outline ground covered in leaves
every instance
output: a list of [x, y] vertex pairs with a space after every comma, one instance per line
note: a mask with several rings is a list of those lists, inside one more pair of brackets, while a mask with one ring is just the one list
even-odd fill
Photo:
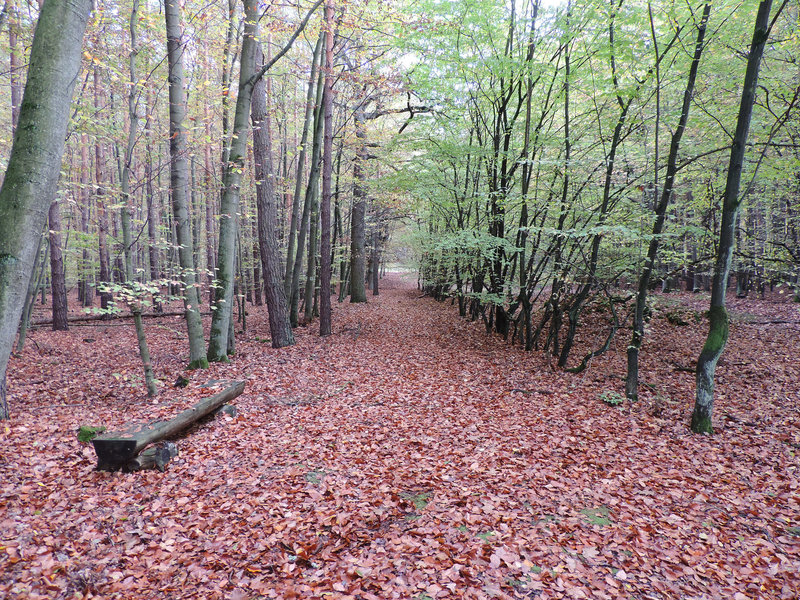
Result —
[[[800, 314], [796, 306], [776, 299], [733, 301], [732, 339], [719, 367], [714, 436], [692, 436], [687, 429], [693, 394], [693, 365], [706, 331], [701, 294], [658, 297], [642, 357], [643, 397], [637, 404], [609, 405], [623, 389], [626, 332], [580, 376], [557, 372], [539, 353], [526, 353], [486, 333], [482, 325], [459, 319], [455, 307], [420, 297], [413, 280], [390, 274], [379, 296], [365, 305], [334, 306], [334, 336], [321, 340], [314, 326], [298, 330], [298, 345], [277, 351], [270, 348], [265, 309], [253, 308], [234, 363], [184, 373], [187, 351], [181, 318], [147, 319], [146, 328], [162, 390], [156, 401], [144, 397], [133, 327], [121, 321], [75, 325], [66, 334], [37, 329], [10, 369], [11, 422], [0, 423], [0, 596], [10, 598], [250, 598], [401, 599], [475, 598], [796, 599], [800, 593]], [[98, 473], [93, 449], [74, 435], [81, 425], [117, 426], [171, 416], [203, 396], [201, 384], [210, 379], [246, 379], [237, 417], [220, 416], [199, 425], [178, 441], [180, 455], [164, 472]], [[586, 349], [606, 335], [599, 329], [583, 335]], [[179, 374], [190, 378], [186, 389], [171, 386]]]

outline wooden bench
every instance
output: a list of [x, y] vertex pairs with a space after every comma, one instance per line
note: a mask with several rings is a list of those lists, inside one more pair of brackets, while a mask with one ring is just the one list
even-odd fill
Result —
[[168, 421], [157, 421], [149, 424], [132, 426], [122, 431], [106, 433], [91, 440], [98, 458], [97, 470], [113, 471], [123, 469], [136, 470], [153, 466], [163, 469], [164, 464], [176, 453], [174, 445], [151, 449], [137, 457], [146, 447], [175, 435], [200, 419], [220, 408], [227, 402], [239, 396], [244, 391], [245, 381], [232, 381], [223, 390], [198, 402], [195, 406], [184, 411]]

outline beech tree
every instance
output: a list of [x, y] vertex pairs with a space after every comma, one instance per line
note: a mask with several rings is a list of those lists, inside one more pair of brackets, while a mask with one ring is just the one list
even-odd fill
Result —
[[[257, 210], [257, 225], [259, 256], [263, 269], [264, 285], [270, 328], [272, 347], [279, 348], [294, 344], [286, 298], [284, 292], [277, 239], [277, 201], [275, 191], [270, 120], [267, 114], [266, 91], [263, 77], [254, 84], [251, 112], [253, 131], [253, 146]], [[260, 46], [256, 46], [256, 64], [260, 67], [263, 63], [263, 53]]]
[[69, 115], [70, 103], [80, 64], [82, 42], [91, 5], [90, 0], [48, 0], [43, 6], [36, 26], [29, 64], [29, 72], [20, 109], [17, 129], [0, 195], [0, 419], [7, 419], [9, 415], [6, 393], [6, 370], [33, 265], [38, 238], [56, 191]]
[[235, 246], [236, 242], [237, 215], [240, 197], [240, 188], [247, 147], [247, 130], [254, 85], [276, 62], [286, 54], [307, 24], [311, 16], [324, 0], [317, 0], [280, 52], [259, 69], [255, 69], [255, 48], [257, 43], [258, 19], [258, 5], [254, 0], [244, 0], [245, 18], [240, 63], [239, 85], [232, 129], [230, 150], [227, 162], [224, 166], [223, 193], [220, 210], [220, 219], [217, 286], [208, 350], [208, 359], [214, 361], [227, 361], [233, 302]]
[[184, 51], [180, 18], [180, 5], [178, 0], [166, 0], [164, 13], [165, 17], [169, 71], [170, 153], [170, 169], [171, 193], [179, 257], [190, 352], [189, 368], [204, 368], [208, 367], [200, 311], [200, 301], [193, 252], [193, 239], [190, 221], [187, 189], [189, 182], [188, 158], [186, 154], [186, 132], [183, 125], [185, 114], [185, 99], [183, 69], [183, 59]]
[[322, 187], [320, 256], [321, 260], [320, 275], [320, 336], [326, 336], [331, 334], [331, 275], [332, 267], [331, 244], [331, 202], [333, 131], [333, 59], [334, 37], [333, 2], [328, 0], [325, 6], [325, 26], [326, 30], [325, 45], [325, 71], [323, 102], [324, 128]]
[[762, 57], [772, 26], [789, 1], [784, 0], [770, 22], [772, 0], [762, 0], [759, 6], [748, 57], [735, 133], [733, 137], [723, 199], [723, 210], [709, 312], [709, 333], [698, 359], [696, 369], [696, 399], [691, 422], [691, 429], [696, 433], [713, 433], [712, 420], [714, 382], [717, 363], [723, 352], [729, 336], [729, 318], [726, 309], [726, 294], [736, 236], [735, 230], [742, 199], [739, 192], [747, 141], [756, 94]]
[[[633, 401], [638, 400], [638, 364], [639, 352], [644, 334], [644, 315], [651, 276], [653, 271], [666, 219], [668, 207], [673, 195], [678, 166], [678, 156], [681, 140], [686, 129], [700, 61], [704, 48], [704, 41], [711, 8], [710, 2], [706, 2], [698, 24], [694, 52], [686, 83], [680, 115], [677, 126], [672, 134], [665, 178], [662, 191], [655, 209], [655, 219], [647, 255], [640, 275], [633, 318], [632, 338], [627, 350], [627, 363], [626, 396]], [[658, 53], [658, 46], [654, 39], [654, 45]], [[658, 160], [655, 164], [656, 174], [658, 169]], [[657, 119], [661, 116], [657, 111]]]

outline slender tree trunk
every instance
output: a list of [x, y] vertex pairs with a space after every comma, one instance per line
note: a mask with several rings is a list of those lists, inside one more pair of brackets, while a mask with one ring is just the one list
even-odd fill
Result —
[[[710, 326], [708, 335], [697, 362], [696, 371], [696, 401], [691, 420], [691, 430], [696, 433], [713, 433], [712, 419], [714, 384], [716, 365], [724, 350], [729, 334], [728, 314], [725, 307], [727, 287], [735, 241], [735, 226], [740, 206], [739, 190], [748, 134], [757, 87], [761, 61], [770, 31], [770, 15], [772, 0], [762, 0], [759, 6], [747, 64], [736, 128], [733, 139], [723, 201], [723, 211], [718, 250], [715, 266], [709, 314]], [[784, 0], [779, 11], [785, 7], [788, 0]]]
[[234, 280], [236, 228], [236, 218], [239, 206], [241, 180], [246, 152], [248, 123], [254, 85], [274, 63], [285, 54], [305, 27], [313, 13], [323, 0], [318, 1], [309, 11], [301, 24], [281, 51], [256, 72], [255, 65], [255, 52], [258, 23], [258, 6], [256, 0], [244, 0], [245, 21], [241, 52], [239, 85], [232, 132], [230, 151], [223, 178], [223, 193], [220, 210], [220, 221], [218, 263], [218, 286], [212, 320], [208, 354], [209, 360], [228, 361], [227, 349], [230, 341], [229, 328], [231, 324]]
[[316, 44], [312, 61], [310, 78], [308, 83], [305, 114], [302, 135], [299, 147], [300, 151], [298, 157], [295, 186], [288, 240], [286, 268], [284, 283], [284, 291], [287, 299], [292, 298], [294, 278], [293, 274], [296, 251], [296, 241], [300, 224], [300, 198], [303, 180], [303, 173], [305, 165], [309, 132], [313, 118], [315, 105], [314, 100], [315, 83], [318, 78], [317, 69], [319, 65], [323, 44], [324, 34], [321, 33]]
[[[646, 260], [639, 281], [637, 299], [634, 317], [632, 338], [627, 350], [627, 364], [626, 397], [632, 401], [638, 400], [638, 358], [644, 334], [644, 314], [651, 275], [657, 257], [661, 234], [663, 230], [678, 168], [678, 155], [681, 140], [687, 124], [699, 65], [704, 47], [704, 37], [712, 3], [706, 2], [697, 30], [695, 49], [684, 93], [682, 108], [677, 128], [673, 132], [667, 164], [667, 170], [661, 196], [655, 210], [656, 218], [654, 223]], [[656, 170], [659, 165], [656, 160]]]
[[380, 260], [380, 229], [376, 218], [375, 229], [373, 233], [372, 250], [371, 248], [372, 279], [371, 284], [373, 296], [379, 296]]
[[144, 169], [148, 238], [148, 253], [151, 281], [158, 281], [161, 277], [161, 270], [158, 237], [158, 231], [160, 219], [160, 207], [156, 202], [156, 197], [153, 184], [153, 166], [152, 147], [153, 143], [152, 126], [152, 115], [150, 105], [150, 90], [148, 86], [148, 93], [146, 107], [145, 125], [147, 145]]
[[240, 61], [240, 77], [230, 146], [226, 164], [224, 165], [223, 190], [220, 213], [217, 277], [217, 289], [215, 297], [208, 351], [208, 360], [227, 362], [234, 293], [237, 217], [240, 200], [240, 187], [247, 146], [247, 122], [250, 111], [252, 90], [254, 82], [250, 80], [255, 72], [254, 54], [256, 42], [255, 38], [257, 27], [257, 9], [254, 0], [245, 0], [245, 24]]
[[331, 196], [333, 149], [333, 121], [332, 117], [333, 107], [333, 59], [334, 37], [333, 1], [327, 0], [325, 8], [325, 23], [326, 31], [323, 105], [324, 123], [322, 182], [321, 220], [320, 265], [320, 336], [326, 336], [331, 334], [331, 281], [332, 274], [331, 229]]
[[303, 209], [297, 236], [297, 247], [293, 262], [292, 280], [290, 302], [290, 318], [293, 326], [297, 326], [299, 319], [300, 279], [304, 254], [305, 240], [311, 225], [311, 217], [315, 196], [318, 192], [319, 183], [323, 121], [321, 107], [324, 91], [322, 83], [322, 75], [321, 71], [318, 76], [316, 101], [314, 115], [314, 129], [311, 162]]
[[42, 280], [44, 268], [44, 264], [47, 260], [49, 249], [49, 245], [45, 246], [44, 258], [41, 254], [41, 247], [43, 238], [43, 234], [39, 234], [39, 241], [35, 256], [34, 264], [25, 300], [19, 327], [19, 332], [16, 347], [16, 352], [21, 354], [25, 343], [33, 306], [36, 300], [37, 293]]
[[[277, 210], [272, 159], [270, 120], [267, 115], [267, 107], [264, 82], [262, 78], [254, 85], [251, 112], [253, 131], [253, 146], [256, 187], [258, 246], [264, 280], [264, 288], [268, 310], [272, 347], [279, 348], [294, 344], [294, 339], [289, 318], [286, 297], [284, 292], [276, 234], [277, 218]], [[263, 57], [261, 50], [257, 47], [256, 64], [261, 64]]]
[[34, 256], [50, 205], [55, 196], [69, 117], [70, 100], [80, 65], [82, 41], [91, 4], [88, 0], [49, 0], [42, 8], [36, 27], [29, 63], [29, 73], [20, 109], [18, 126], [0, 194], [0, 419], [7, 419], [9, 415], [6, 393], [6, 371], [34, 262]]
[[89, 142], [87, 134], [81, 134], [81, 172], [80, 176], [81, 190], [81, 230], [84, 235], [80, 274], [82, 287], [81, 299], [83, 307], [91, 307], [93, 303], [93, 278], [94, 270], [89, 249], [90, 221], [90, 214], [92, 195], [89, 190], [90, 178], [88, 152]]
[[132, 244], [130, 211], [132, 210], [130, 188], [130, 181], [134, 150], [138, 132], [137, 100], [139, 93], [137, 88], [138, 78], [136, 67], [136, 57], [138, 52], [137, 31], [139, 0], [133, 0], [129, 25], [131, 40], [131, 51], [129, 57], [129, 74], [132, 84], [129, 89], [128, 99], [129, 129], [121, 175], [122, 206], [121, 211], [125, 277], [133, 299], [131, 307], [148, 396], [153, 397], [158, 393], [142, 320], [141, 302], [136, 289], [131, 248]]
[[[205, 190], [206, 226], [206, 273], [209, 296], [209, 303], [213, 305], [214, 287], [214, 275], [216, 267], [216, 256], [215, 251], [216, 243], [214, 214], [218, 192], [213, 176], [211, 156], [211, 143], [205, 143], [204, 149]], [[205, 115], [205, 132], [206, 140], [211, 140], [210, 118], [207, 105], [204, 109]]]
[[[105, 148], [98, 135], [95, 141], [95, 191], [97, 207], [99, 265], [99, 283], [105, 287], [111, 282], [110, 259], [107, 238], [109, 227], [108, 217], [105, 204], [106, 184], [105, 161]], [[94, 108], [98, 115], [103, 109], [101, 98], [101, 88], [99, 67], [95, 66], [93, 71], [94, 95]], [[107, 310], [111, 299], [111, 293], [107, 290], [100, 290], [101, 309]]]
[[[313, 320], [314, 314], [313, 306], [314, 302], [317, 273], [317, 250], [319, 211], [319, 193], [317, 183], [319, 180], [319, 176], [314, 178], [315, 187], [311, 196], [311, 203], [309, 219], [309, 234], [307, 258], [307, 267], [305, 283], [304, 304], [304, 322], [307, 324]], [[322, 112], [320, 107], [320, 119], [322, 119]], [[321, 148], [319, 154], [319, 159], [321, 162]], [[318, 171], [322, 164], [316, 167]]]
[[52, 301], [53, 330], [60, 331], [68, 331], [67, 314], [67, 296], [63, 256], [61, 248], [61, 219], [59, 203], [56, 199], [51, 205], [49, 211], [49, 231]]
[[222, 116], [221, 120], [222, 134], [222, 166], [225, 170], [229, 159], [230, 145], [230, 96], [231, 80], [235, 58], [235, 50], [234, 46], [236, 31], [234, 18], [236, 10], [236, 0], [228, 0], [228, 17], [226, 37], [223, 53], [222, 66], [222, 96], [221, 100], [222, 104]]

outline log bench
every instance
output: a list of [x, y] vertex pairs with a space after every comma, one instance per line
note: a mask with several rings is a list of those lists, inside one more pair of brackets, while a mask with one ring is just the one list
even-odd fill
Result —
[[161, 470], [168, 460], [176, 454], [175, 445], [167, 445], [154, 449], [149, 449], [136, 458], [146, 447], [175, 435], [200, 419], [220, 408], [227, 402], [239, 396], [244, 391], [245, 381], [232, 381], [218, 393], [203, 399], [193, 406], [167, 421], [158, 421], [143, 425], [134, 425], [122, 431], [106, 433], [91, 440], [98, 458], [97, 470], [115, 471], [121, 469], [135, 470], [156, 466]]

